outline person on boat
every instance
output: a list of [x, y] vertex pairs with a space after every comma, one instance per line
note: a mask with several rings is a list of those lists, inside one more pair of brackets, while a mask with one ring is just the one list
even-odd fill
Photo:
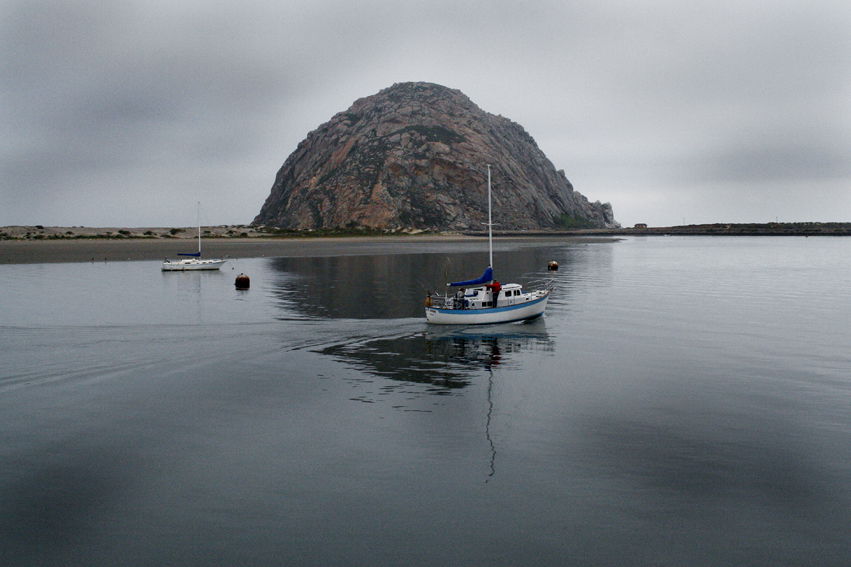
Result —
[[455, 295], [455, 309], [465, 309], [468, 303], [465, 298], [466, 288], [460, 288]]
[[487, 284], [486, 287], [490, 289], [492, 294], [491, 296], [492, 302], [492, 306], [495, 307], [497, 306], [498, 297], [501, 290], [501, 285], [499, 281], [494, 281], [490, 284]]

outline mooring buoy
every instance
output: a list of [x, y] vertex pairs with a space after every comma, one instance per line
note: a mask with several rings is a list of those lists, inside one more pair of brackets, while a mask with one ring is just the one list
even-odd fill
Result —
[[250, 286], [250, 278], [246, 275], [244, 273], [240, 273], [235, 280], [235, 285], [236, 289], [248, 289]]
[[558, 263], [556, 261], [552, 260], [548, 263], [547, 267], [549, 271], [557, 271], [559, 267]]

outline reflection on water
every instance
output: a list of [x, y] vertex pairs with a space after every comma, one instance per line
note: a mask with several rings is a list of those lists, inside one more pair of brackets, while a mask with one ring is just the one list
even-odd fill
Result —
[[447, 356], [449, 361], [457, 361], [468, 366], [492, 370], [501, 365], [511, 368], [515, 367], [512, 356], [523, 351], [531, 351], [552, 353], [555, 349], [555, 343], [547, 334], [545, 319], [537, 319], [529, 322], [510, 324], [469, 327], [430, 327], [425, 334], [427, 352]]
[[[297, 340], [291, 344], [297, 348], [306, 348], [344, 362], [357, 371], [398, 382], [428, 385], [427, 393], [446, 395], [466, 387], [484, 372], [500, 366], [516, 368], [515, 356], [522, 351], [553, 352], [555, 342], [548, 336], [545, 321], [476, 327], [437, 327], [424, 325], [423, 299], [428, 291], [449, 281], [479, 273], [485, 256], [479, 251], [455, 255], [429, 254], [328, 257], [314, 258], [278, 258], [268, 261], [275, 278], [271, 292], [285, 316], [280, 319], [289, 319], [294, 315], [332, 324], [327, 328], [317, 329], [307, 343]], [[574, 259], [561, 253], [563, 249], [531, 248], [502, 251], [498, 257], [498, 277], [523, 284], [543, 277], [568, 279]], [[546, 265], [556, 254], [562, 267], [560, 272], [547, 272]], [[570, 286], [562, 284], [559, 290], [561, 305], [566, 302]], [[412, 325], [409, 318], [420, 320]]]
[[[316, 258], [277, 258], [270, 260], [271, 269], [282, 276], [275, 282], [274, 293], [282, 309], [295, 311], [303, 316], [312, 318], [357, 319], [387, 319], [411, 317], [423, 317], [423, 300], [430, 290], [442, 290], [446, 282], [479, 275], [486, 266], [487, 256], [479, 252], [450, 255], [430, 254], [326, 257]], [[523, 284], [544, 277], [555, 277], [555, 273], [547, 272], [546, 265], [551, 255], [546, 249], [533, 248], [501, 252], [497, 258], [496, 275], [503, 283], [514, 282]], [[569, 264], [561, 269], [565, 272], [570, 270]]]
[[433, 385], [432, 393], [447, 394], [453, 390], [465, 387], [484, 370], [491, 370], [501, 365], [511, 368], [513, 355], [525, 351], [553, 353], [555, 343], [549, 338], [543, 319], [528, 323], [475, 327], [432, 329], [398, 337], [347, 341], [318, 349], [321, 353], [345, 362], [360, 371], [398, 381]]
[[[630, 238], [615, 245], [547, 242], [494, 255], [502, 281], [552, 277], [557, 285], [544, 318], [527, 324], [459, 328], [426, 326], [421, 299], [426, 288], [482, 272], [484, 253], [446, 256], [443, 244], [433, 254], [235, 261], [231, 273], [162, 275], [157, 262], [0, 266], [0, 532], [3, 565], [457, 565], [848, 565], [851, 498], [848, 325], [851, 239]], [[251, 290], [236, 293], [232, 277], [242, 271], [252, 276]], [[558, 273], [545, 272], [550, 258], [560, 262]]]
[[[544, 319], [540, 318], [532, 322], [472, 327], [430, 327], [425, 331], [380, 338], [353, 339], [317, 349], [316, 352], [329, 356], [361, 374], [388, 380], [384, 385], [366, 392], [359, 388], [359, 394], [349, 400], [374, 404], [380, 396], [390, 396], [394, 409], [404, 412], [433, 413], [429, 406], [412, 403], [411, 384], [425, 386], [423, 394], [441, 396], [456, 395], [465, 388], [478, 385], [486, 390], [486, 407], [472, 410], [467, 417], [474, 419], [477, 414], [484, 414], [484, 422], [481, 426], [488, 451], [486, 484], [497, 475], [497, 443], [491, 429], [495, 416], [494, 382], [496, 369], [511, 372], [523, 371], [520, 356], [553, 356], [556, 342], [549, 336]], [[357, 386], [361, 386], [364, 378], [356, 378]], [[466, 430], [477, 429], [468, 425]]]

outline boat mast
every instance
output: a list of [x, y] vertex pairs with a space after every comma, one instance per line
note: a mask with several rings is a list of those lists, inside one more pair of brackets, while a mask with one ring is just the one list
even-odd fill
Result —
[[489, 164], [487, 165], [488, 175], [488, 227], [489, 249], [489, 266], [493, 269], [493, 258], [492, 235], [492, 229], [493, 223], [492, 223], [491, 200], [491, 165]]
[[198, 201], [197, 204], [197, 211], [198, 233], [198, 250], [199, 256], [200, 258], [201, 250], [201, 232], [200, 209], [200, 201]]

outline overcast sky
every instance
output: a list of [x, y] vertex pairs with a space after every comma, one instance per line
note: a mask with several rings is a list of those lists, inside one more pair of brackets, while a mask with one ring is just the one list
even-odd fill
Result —
[[282, 163], [308, 133], [356, 100], [401, 81], [428, 81], [459, 89], [486, 111], [508, 117], [525, 127], [558, 170], [563, 168], [577, 190], [591, 199], [612, 203], [616, 219], [628, 226], [640, 221], [656, 225], [706, 222], [851, 221], [851, 3], [846, 0], [536, 1], [271, 1], [154, 0], [117, 2], [58, 0], [0, 1], [0, 225], [185, 226], [195, 223], [195, 202], [201, 200], [204, 224], [247, 224], [257, 214]]

